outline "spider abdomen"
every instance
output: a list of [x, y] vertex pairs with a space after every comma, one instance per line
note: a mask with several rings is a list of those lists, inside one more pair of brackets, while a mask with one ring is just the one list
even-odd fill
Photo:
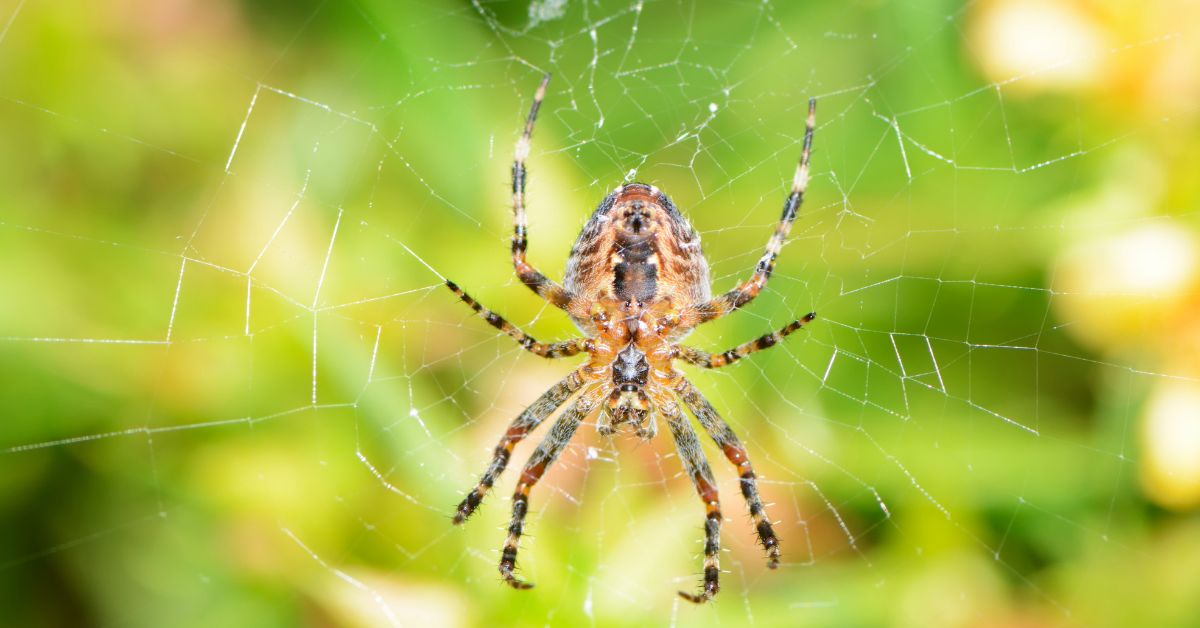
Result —
[[[653, 186], [635, 183], [619, 187], [602, 201], [583, 228], [571, 252], [563, 286], [584, 302], [615, 301], [619, 303], [637, 302], [645, 307], [665, 299], [678, 307], [707, 302], [711, 297], [707, 263], [701, 251], [699, 236], [669, 198]], [[576, 323], [586, 330], [591, 322], [576, 317]]]
[[653, 239], [645, 236], [623, 237], [624, 233], [618, 234], [613, 267], [613, 292], [617, 299], [623, 302], [635, 301], [645, 303], [652, 301], [657, 293], [657, 269], [658, 261]]

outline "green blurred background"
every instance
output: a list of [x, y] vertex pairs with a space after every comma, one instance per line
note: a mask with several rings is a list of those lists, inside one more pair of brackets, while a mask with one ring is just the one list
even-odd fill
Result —
[[[1200, 11], [1189, 1], [751, 2], [121, 0], [110, 2], [8, 0], [0, 5], [0, 611], [3, 625], [124, 626], [454, 625], [1177, 626], [1200, 625], [1200, 223]], [[708, 447], [724, 498], [723, 590], [714, 604], [696, 609], [673, 596], [699, 583], [702, 509], [666, 439], [600, 438], [587, 426], [536, 491], [520, 569], [538, 588], [514, 593], [495, 574], [514, 474], [510, 469], [471, 524], [455, 529], [448, 518], [509, 420], [571, 367], [526, 354], [478, 320], [438, 283], [448, 277], [543, 340], [570, 337], [572, 326], [515, 281], [508, 260], [508, 171], [514, 142], [540, 75], [554, 72], [530, 159], [530, 259], [556, 277], [582, 221], [608, 190], [626, 180], [650, 181], [669, 193], [701, 231], [719, 291], [752, 269], [775, 220], [799, 152], [806, 98], [821, 99], [810, 195], [768, 290], [748, 309], [696, 332], [688, 343], [720, 351], [816, 309], [821, 318], [781, 346], [718, 373], [687, 372], [746, 440], [784, 544], [784, 567], [767, 572], [727, 464]]]

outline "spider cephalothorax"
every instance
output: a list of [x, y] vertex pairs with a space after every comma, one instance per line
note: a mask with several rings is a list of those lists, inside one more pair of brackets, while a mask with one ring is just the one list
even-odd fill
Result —
[[719, 532], [721, 516], [715, 479], [680, 405], [688, 409], [738, 471], [743, 495], [772, 569], [780, 564], [779, 544], [758, 493], [756, 478], [746, 451], [727, 423], [673, 364], [676, 359], [709, 369], [724, 366], [774, 344], [816, 317], [811, 313], [775, 332], [716, 355], [678, 344], [697, 325], [720, 317], [751, 302], [766, 283], [802, 201], [806, 186], [814, 122], [815, 101], [810, 99], [802, 154], [781, 219], [751, 277], [726, 293], [712, 298], [707, 265], [696, 233], [668, 197], [653, 186], [637, 183], [620, 186], [602, 201], [580, 233], [569, 258], [562, 286], [527, 264], [524, 192], [526, 166], [533, 126], [549, 79], [547, 74], [537, 91], [513, 163], [514, 234], [512, 240], [513, 264], [522, 283], [569, 315], [586, 337], [542, 344], [484, 307], [448, 280], [445, 284], [484, 319], [537, 355], [554, 358], [586, 353], [589, 360], [548, 390], [514, 420], [494, 450], [493, 459], [475, 488], [460, 502], [453, 521], [460, 524], [474, 512], [510, 459], [514, 447], [571, 397], [577, 400], [561, 414], [525, 466], [513, 497], [513, 512], [498, 570], [509, 585], [521, 589], [533, 586], [513, 575], [531, 489], [566, 446], [583, 420], [595, 412], [597, 431], [609, 436], [628, 424], [642, 439], [655, 437], [658, 417], [666, 422], [686, 471], [706, 506], [703, 588], [699, 594], [679, 593], [697, 604], [711, 599], [719, 590]]

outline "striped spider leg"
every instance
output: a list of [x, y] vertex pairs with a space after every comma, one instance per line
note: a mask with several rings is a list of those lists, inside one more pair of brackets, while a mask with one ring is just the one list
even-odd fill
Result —
[[511, 242], [512, 258], [515, 271], [522, 282], [539, 296], [557, 307], [567, 310], [572, 305], [573, 295], [556, 282], [550, 279], [527, 262], [526, 251], [528, 245], [526, 223], [525, 188], [527, 173], [525, 162], [530, 152], [533, 128], [550, 79], [550, 74], [546, 73], [543, 78], [536, 92], [521, 137], [517, 140], [512, 168], [512, 203], [514, 218], [514, 230]]
[[[760, 543], [768, 554], [767, 566], [772, 569], [778, 568], [781, 556], [779, 541], [765, 512], [765, 508], [759, 495], [756, 476], [744, 446], [730, 427], [687, 378], [680, 378], [676, 393], [729, 461], [738, 471], [742, 494], [752, 518]], [[706, 590], [709, 575], [706, 570]]]
[[723, 352], [712, 354], [685, 345], [676, 345], [676, 357], [691, 364], [705, 368], [717, 368], [731, 364], [749, 355], [774, 346], [787, 336], [800, 329], [816, 318], [816, 313], [812, 312], [799, 319], [794, 321], [779, 330], [760, 337]]
[[572, 356], [587, 350], [588, 342], [586, 338], [577, 338], [548, 344], [539, 342], [516, 326], [510, 323], [498, 314], [486, 308], [450, 280], [445, 280], [445, 285], [453, 292], [479, 316], [489, 324], [515, 340], [525, 349], [530, 352], [545, 358], [558, 358]]
[[494, 483], [507, 466], [515, 446], [533, 431], [551, 414], [568, 400], [583, 384], [581, 370], [576, 370], [544, 392], [535, 402], [528, 407], [511, 423], [495, 448], [492, 459], [476, 485], [459, 504], [456, 510], [453, 521], [456, 525], [464, 522], [472, 515]]
[[597, 407], [605, 392], [604, 386], [595, 387], [580, 395], [573, 405], [561, 414], [529, 459], [522, 472], [512, 499], [513, 503], [511, 519], [499, 566], [499, 570], [505, 582], [516, 589], [530, 589], [534, 584], [516, 578], [513, 573], [515, 568], [519, 543], [528, 509], [529, 494], [551, 464], [567, 446], [585, 417]]
[[[719, 591], [719, 533], [721, 516], [717, 489], [709, 466], [702, 453], [694, 431], [684, 418], [673, 400], [656, 399], [655, 407], [666, 419], [685, 469], [706, 507], [703, 584], [699, 595], [680, 591], [680, 596], [694, 603], [705, 603]], [[738, 471], [742, 494], [752, 518], [760, 543], [768, 553], [768, 568], [776, 569], [781, 557], [778, 539], [767, 516], [758, 491], [757, 480], [746, 450], [734, 432], [689, 380], [677, 373], [674, 391], [697, 419], [708, 434]], [[784, 338], [816, 318], [814, 312], [778, 330], [719, 354], [711, 354], [683, 345], [673, 345], [672, 357], [706, 368], [718, 368], [733, 363], [750, 354], [775, 346]]]
[[815, 117], [816, 99], [809, 99], [808, 112], [801, 156], [796, 168], [790, 193], [786, 198], [780, 220], [750, 278], [729, 291], [704, 303], [695, 305], [681, 313], [680, 317], [683, 327], [690, 327], [719, 318], [750, 303], [766, 285], [773, 271], [778, 255], [803, 203], [809, 179], [809, 166], [813, 137], [815, 130]]
[[716, 482], [709, 464], [702, 451], [696, 433], [673, 401], [657, 407], [659, 411], [665, 418], [685, 470], [705, 506], [705, 532], [703, 585], [701, 594], [690, 594], [680, 590], [679, 595], [689, 601], [699, 604], [711, 600], [719, 590], [719, 559], [720, 527], [722, 518]]

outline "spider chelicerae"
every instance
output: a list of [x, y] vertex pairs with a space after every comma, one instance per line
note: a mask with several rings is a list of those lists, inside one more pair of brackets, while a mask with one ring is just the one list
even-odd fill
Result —
[[607, 436], [628, 423], [641, 438], [650, 439], [657, 433], [656, 413], [666, 421], [685, 469], [706, 508], [703, 583], [700, 593], [678, 593], [685, 599], [699, 604], [710, 600], [719, 590], [719, 531], [722, 519], [715, 479], [694, 430], [679, 407], [682, 402], [739, 472], [741, 491], [772, 570], [780, 561], [780, 544], [765, 513], [750, 460], [738, 437], [700, 392], [672, 364], [677, 359], [705, 368], [719, 368], [774, 345], [815, 318], [813, 312], [781, 329], [715, 355], [678, 343], [696, 326], [721, 317], [751, 302], [766, 284], [803, 200], [809, 176], [809, 161], [815, 121], [815, 99], [810, 99], [801, 156], [778, 224], [750, 278], [715, 299], [711, 293], [707, 263], [701, 250], [700, 238], [674, 204], [655, 187], [638, 183], [620, 186], [600, 203], [582, 230], [571, 252], [562, 286], [545, 276], [526, 261], [525, 168], [534, 124], [550, 77], [547, 73], [538, 88], [515, 152], [512, 173], [514, 228], [511, 248], [515, 270], [522, 283], [569, 315], [586, 337], [550, 343], [539, 342], [469, 296], [450, 280], [445, 284], [482, 318], [536, 355], [552, 359], [586, 353], [589, 360], [546, 391], [509, 425], [476, 487], [458, 505], [453, 523], [461, 524], [474, 512], [509, 461], [515, 446], [576, 394], [576, 400], [558, 418], [525, 465], [513, 496], [512, 516], [498, 569], [506, 583], [520, 590], [534, 586], [514, 576], [514, 571], [531, 489], [568, 444], [582, 421], [598, 408], [597, 431]]

